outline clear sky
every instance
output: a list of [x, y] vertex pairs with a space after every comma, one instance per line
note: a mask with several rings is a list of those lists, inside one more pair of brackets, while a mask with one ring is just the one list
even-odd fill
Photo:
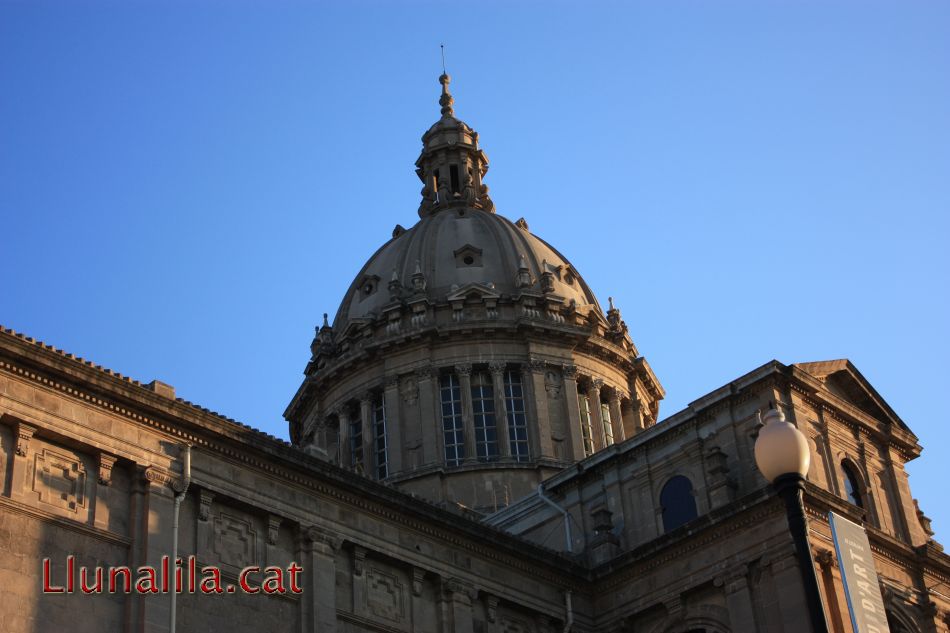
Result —
[[285, 438], [283, 412], [301, 379], [314, 329], [324, 312], [334, 313], [349, 283], [396, 224], [413, 225], [421, 186], [413, 170], [423, 131], [438, 118], [439, 42], [445, 42], [457, 115], [476, 129], [492, 162], [487, 180], [499, 212], [513, 219], [525, 216], [533, 230], [568, 256], [601, 299], [613, 295], [637, 344], [668, 391], [661, 418], [774, 357], [784, 363], [849, 357], [916, 433], [926, 451], [910, 468], [912, 488], [944, 541], [950, 539], [950, 504], [946, 504], [950, 432], [943, 400], [949, 382], [950, 2], [679, 2], [625, 3], [471, 2], [314, 4], [276, 1], [0, 1], [0, 323], [138, 379], [168, 381], [182, 397]]

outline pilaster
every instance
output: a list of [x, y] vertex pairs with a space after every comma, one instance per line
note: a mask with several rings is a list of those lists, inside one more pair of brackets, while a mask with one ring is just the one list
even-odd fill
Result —
[[472, 606], [476, 593], [474, 586], [470, 583], [456, 578], [451, 578], [443, 582], [443, 598], [447, 603], [450, 619], [449, 626], [446, 633], [473, 633], [474, 628]]
[[437, 378], [430, 367], [416, 369], [415, 374], [419, 390], [419, 401], [420, 421], [423, 426], [422, 438], [423, 464], [441, 463], [443, 459], [443, 454], [440, 448], [442, 435], [441, 421], [440, 398], [437, 383]]
[[298, 549], [303, 562], [307, 589], [303, 595], [302, 605], [303, 617], [302, 633], [334, 633], [337, 629], [336, 604], [336, 573], [335, 550], [339, 548], [341, 540], [326, 529], [318, 526], [301, 527], [298, 540]]
[[524, 383], [529, 383], [531, 402], [533, 406], [533, 418], [529, 418], [529, 428], [536, 427], [537, 431], [537, 443], [530, 447], [532, 455], [544, 458], [554, 458], [554, 451], [551, 424], [551, 417], [548, 410], [548, 399], [545, 384], [545, 363], [537, 359], [531, 359], [524, 374]]
[[721, 577], [717, 579], [716, 584], [722, 586], [724, 592], [732, 630], [739, 631], [753, 631], [758, 630], [756, 625], [748, 574], [748, 565], [740, 564], [729, 569]]
[[390, 475], [400, 472], [403, 468], [403, 449], [404, 445], [400, 412], [399, 375], [389, 375], [386, 380], [384, 403], [386, 423], [388, 471]]

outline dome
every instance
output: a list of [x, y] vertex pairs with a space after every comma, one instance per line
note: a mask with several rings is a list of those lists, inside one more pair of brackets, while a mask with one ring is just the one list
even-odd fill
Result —
[[[582, 312], [592, 306], [600, 313], [600, 307], [593, 293], [568, 260], [546, 242], [530, 233], [524, 219], [515, 223], [495, 213], [461, 208], [425, 216], [409, 230], [397, 229], [395, 237], [380, 248], [369, 260], [352, 283], [333, 323], [334, 330], [340, 331], [353, 321], [377, 318], [385, 307], [402, 297], [426, 298], [432, 303], [444, 302], [452, 294], [474, 284], [504, 298], [517, 296], [525, 292], [542, 293]], [[424, 280], [424, 288], [414, 288], [414, 278]]]
[[442, 74], [441, 118], [422, 135], [422, 150], [414, 165], [422, 186], [417, 222], [409, 230], [397, 225], [391, 238], [368, 259], [349, 287], [331, 324], [326, 314], [312, 341], [304, 379], [285, 413], [294, 443], [333, 463], [441, 504], [460, 505], [477, 512], [487, 512], [529, 493], [554, 473], [654, 424], [663, 390], [645, 359], [640, 356], [614, 303], [604, 313], [590, 288], [567, 259], [548, 243], [531, 233], [523, 217], [515, 222], [497, 213], [484, 180], [489, 164], [476, 131], [455, 117], [448, 75]]

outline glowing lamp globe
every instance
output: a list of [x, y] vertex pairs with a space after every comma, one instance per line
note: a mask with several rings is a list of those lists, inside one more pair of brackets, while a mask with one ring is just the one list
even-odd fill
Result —
[[770, 410], [765, 416], [764, 425], [760, 430], [754, 448], [755, 461], [761, 473], [771, 483], [782, 474], [797, 474], [803, 477], [807, 474], [810, 463], [810, 454], [806, 438], [795, 426], [788, 422], [780, 411]]

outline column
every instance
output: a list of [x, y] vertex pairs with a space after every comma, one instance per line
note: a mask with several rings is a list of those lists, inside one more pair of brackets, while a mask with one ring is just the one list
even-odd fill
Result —
[[507, 459], [511, 457], [511, 447], [505, 398], [504, 379], [504, 373], [506, 369], [506, 363], [502, 362], [490, 362], [489, 367], [492, 376], [497, 435], [498, 436], [499, 454], [503, 459]]
[[441, 450], [442, 422], [439, 391], [436, 377], [429, 366], [415, 370], [419, 391], [419, 401], [420, 421], [423, 426], [422, 433], [423, 448], [422, 465], [426, 465], [443, 462], [444, 455]]
[[632, 437], [640, 430], [637, 424], [638, 420], [631, 399], [626, 393], [621, 399], [620, 403], [622, 424], [624, 429], [624, 439]]
[[366, 391], [360, 397], [360, 416], [362, 428], [362, 441], [363, 449], [362, 470], [365, 475], [372, 478], [375, 478], [373, 453], [374, 447], [374, 431], [372, 421], [372, 405], [373, 393]]
[[614, 388], [609, 395], [609, 408], [615, 444], [626, 439], [621, 408], [621, 398], [623, 394], [618, 389]]
[[546, 458], [554, 458], [554, 452], [550, 416], [548, 412], [548, 402], [544, 376], [546, 367], [544, 362], [533, 358], [528, 365], [529, 371], [525, 373], [525, 377], [530, 379], [530, 384], [527, 384], [532, 406], [533, 419], [529, 417], [529, 429], [537, 428], [537, 443], [531, 446], [531, 455]]
[[476, 460], [474, 424], [472, 399], [471, 396], [471, 382], [472, 364], [462, 364], [454, 366], [460, 383], [463, 422], [464, 430], [464, 454], [466, 460]]
[[584, 459], [585, 455], [581, 425], [577, 382], [576, 377], [576, 367], [572, 365], [563, 365], [562, 370], [564, 401], [567, 408], [567, 423], [570, 440], [570, 449], [573, 459], [577, 461]]
[[400, 402], [399, 389], [399, 375], [391, 375], [386, 378], [385, 400], [384, 401], [386, 421], [388, 471], [390, 475], [402, 471], [403, 455], [402, 425], [399, 413]]
[[336, 576], [335, 551], [340, 545], [340, 539], [322, 527], [312, 526], [307, 528], [302, 528], [298, 544], [304, 569], [303, 573], [306, 580], [306, 589], [302, 597], [303, 624], [302, 629], [303, 633], [334, 633], [337, 629], [336, 604]]
[[603, 385], [603, 380], [599, 379], [592, 379], [588, 388], [587, 394], [590, 402], [590, 413], [592, 430], [594, 442], [594, 451], [602, 450], [606, 445], [606, 441], [601, 410], [600, 392]]

